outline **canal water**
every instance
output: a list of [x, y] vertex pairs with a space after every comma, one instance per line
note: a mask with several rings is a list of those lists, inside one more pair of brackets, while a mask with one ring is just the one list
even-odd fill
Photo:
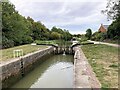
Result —
[[73, 88], [73, 56], [71, 55], [64, 55], [60, 54], [62, 55], [54, 55], [46, 60], [37, 67], [32, 71], [28, 74], [15, 84], [10, 88]]

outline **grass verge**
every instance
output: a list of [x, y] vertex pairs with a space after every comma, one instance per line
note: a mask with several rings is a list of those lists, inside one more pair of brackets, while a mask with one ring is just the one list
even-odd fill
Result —
[[91, 65], [102, 86], [102, 88], [118, 88], [118, 65], [119, 67], [118, 62], [118, 48], [110, 46], [104, 45], [84, 45], [81, 47], [86, 57], [87, 57], [88, 61]]
[[2, 51], [2, 58], [0, 60], [5, 60], [3, 61], [8, 60], [12, 58], [13, 58], [13, 50], [22, 49], [23, 51], [23, 55], [25, 55], [32, 52], [42, 49], [47, 48], [47, 46], [36, 45], [32, 45], [28, 44], [26, 45], [16, 46], [16, 47], [5, 49], [0, 50], [1, 53]]

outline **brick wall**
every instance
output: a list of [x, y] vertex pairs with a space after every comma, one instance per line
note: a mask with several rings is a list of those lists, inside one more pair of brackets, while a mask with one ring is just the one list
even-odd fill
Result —
[[106, 32], [106, 30], [101, 24], [101, 27], [99, 29], [100, 32]]

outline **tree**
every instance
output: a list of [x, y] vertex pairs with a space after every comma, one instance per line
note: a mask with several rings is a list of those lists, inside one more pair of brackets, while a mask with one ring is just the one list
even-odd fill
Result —
[[116, 19], [118, 20], [115, 20], [109, 27], [107, 33], [109, 39], [119, 40], [120, 39], [119, 35], [120, 37], [120, 20]]
[[70, 31], [64, 29], [63, 31], [61, 28], [57, 28], [54, 26], [51, 30], [51, 32], [56, 32], [60, 34], [60, 39], [67, 40], [65, 41], [72, 39], [72, 35], [68, 32]]
[[108, 2], [105, 10], [102, 10], [102, 13], [107, 14], [108, 18], [109, 19], [111, 19], [115, 20], [119, 18], [120, 18], [120, 0], [108, 0]]
[[71, 40], [72, 39], [72, 35], [70, 34], [68, 30], [64, 30], [63, 37], [64, 40], [67, 41]]
[[79, 38], [81, 38], [82, 35], [80, 34], [75, 34], [72, 36]]
[[119, 35], [120, 33], [120, 29], [119, 31], [120, 27], [120, 0], [109, 0], [107, 4], [106, 10], [103, 10], [102, 12], [107, 14], [108, 18], [113, 20], [112, 24], [109, 26], [107, 33], [109, 39], [114, 39], [119, 40], [120, 39]]
[[91, 40], [100, 41], [102, 41], [106, 39], [107, 37], [107, 33], [105, 32], [97, 32], [93, 33], [93, 34], [91, 38]]
[[65, 31], [59, 28], [53, 27], [51, 31], [47, 28], [46, 27], [45, 25], [40, 22], [41, 21], [36, 22], [30, 17], [29, 16], [26, 18], [19, 14], [18, 11], [15, 10], [15, 6], [9, 2], [2, 2], [2, 13], [0, 11], [0, 14], [2, 14], [2, 19], [0, 22], [2, 21], [2, 36], [3, 36], [2, 40], [2, 44], [3, 48], [7, 48], [19, 45], [27, 44], [31, 43], [36, 40], [45, 40], [56, 39], [60, 39], [58, 38], [64, 39], [64, 38], [66, 34], [67, 39], [70, 39], [71, 38], [71, 34], [67, 31]]
[[54, 40], [55, 40], [59, 39], [61, 35], [60, 34], [56, 32], [52, 32], [51, 34], [51, 38]]
[[[3, 43], [3, 48], [6, 47], [6, 48], [9, 47], [16, 45], [20, 45], [25, 43], [25, 37], [27, 42], [28, 40], [27, 41], [28, 36], [30, 38], [29, 35], [30, 29], [29, 31], [28, 24], [28, 23], [26, 19], [24, 18], [26, 17], [24, 17], [19, 14], [18, 13], [15, 9], [15, 6], [8, 2], [2, 2], [2, 28], [3, 36], [2, 41], [3, 41], [2, 45]], [[33, 39], [29, 39], [30, 42], [29, 43], [32, 41], [32, 40]], [[4, 39], [5, 38], [5, 39], [4, 41], [3, 38]]]
[[85, 36], [89, 39], [91, 39], [92, 34], [92, 30], [91, 29], [87, 29], [86, 32]]

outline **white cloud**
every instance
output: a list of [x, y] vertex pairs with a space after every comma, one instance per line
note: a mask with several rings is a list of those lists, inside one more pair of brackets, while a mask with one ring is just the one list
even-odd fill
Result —
[[[21, 0], [9, 0], [16, 3], [17, 1], [17, 3], [20, 2], [88, 2], [89, 0], [23, 0], [25, 1]], [[90, 0], [91, 3], [92, 2], [106, 2], [106, 0]]]
[[[111, 22], [107, 22], [106, 17], [106, 16], [101, 14], [101, 10], [104, 10], [106, 6], [106, 0], [90, 0], [92, 1], [84, 0], [48, 0], [50, 1], [46, 0], [9, 0], [16, 6], [16, 10], [18, 10], [20, 14], [27, 17], [28, 16], [32, 17], [35, 21], [40, 21], [44, 23], [47, 27], [51, 28], [52, 26], [63, 27], [70, 30], [73, 30], [74, 28], [74, 33], [77, 33], [78, 33], [80, 28], [82, 27], [81, 31], [79, 32], [85, 32], [86, 28], [94, 28], [92, 29], [98, 28], [97, 25], [98, 27], [101, 23], [106, 24], [106, 23], [108, 24]], [[82, 26], [83, 25], [85, 26]], [[70, 26], [72, 27], [69, 27]], [[72, 31], [71, 32], [73, 33]]]

